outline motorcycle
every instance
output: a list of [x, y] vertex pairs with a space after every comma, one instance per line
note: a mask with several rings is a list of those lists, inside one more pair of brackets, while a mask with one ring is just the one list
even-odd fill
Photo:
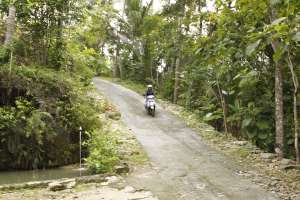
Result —
[[154, 95], [150, 95], [146, 97], [146, 101], [145, 108], [149, 115], [151, 115], [153, 118], [155, 115], [155, 108], [156, 108]]

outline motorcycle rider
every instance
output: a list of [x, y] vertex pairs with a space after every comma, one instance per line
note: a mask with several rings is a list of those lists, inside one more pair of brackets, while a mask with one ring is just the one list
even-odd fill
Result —
[[145, 96], [145, 107], [147, 104], [148, 96], [153, 95], [154, 96], [153, 86], [149, 84], [148, 86], [147, 84], [147, 90]]
[[150, 95], [154, 95], [153, 88], [153, 86], [151, 85], [147, 85], [147, 89], [145, 97], [146, 95], [146, 97]]

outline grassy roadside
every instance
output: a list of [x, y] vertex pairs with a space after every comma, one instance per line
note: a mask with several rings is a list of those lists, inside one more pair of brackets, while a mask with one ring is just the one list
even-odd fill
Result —
[[121, 115], [114, 105], [109, 102], [102, 94], [98, 92], [94, 92], [93, 94], [96, 99], [103, 105], [104, 110], [99, 116], [100, 121], [102, 121], [104, 125], [103, 130], [113, 138], [115, 139], [116, 143], [117, 152], [121, 162], [125, 162], [131, 165], [143, 165], [148, 159], [147, 155], [143, 149], [141, 145], [137, 140], [134, 135], [131, 131], [120, 119]]
[[[176, 115], [180, 118], [185, 121], [188, 126], [196, 130], [206, 143], [210, 146], [217, 149], [233, 159], [243, 167], [243, 171], [237, 172], [238, 176], [243, 176], [249, 178], [254, 182], [269, 191], [278, 193], [282, 199], [295, 199], [300, 197], [300, 179], [299, 181], [300, 174], [299, 170], [282, 170], [282, 166], [292, 162], [286, 159], [279, 161], [276, 157], [264, 158], [265, 153], [250, 142], [246, 141], [240, 141], [230, 135], [225, 136], [225, 134], [214, 130], [214, 128], [204, 122], [194, 113], [185, 109], [184, 107], [176, 105], [162, 99], [158, 99], [158, 101], [164, 109], [169, 111]], [[133, 81], [121, 80], [120, 79], [104, 78], [107, 80], [119, 84], [140, 94], [145, 90], [145, 85], [134, 83]]]
[[103, 125], [102, 129], [103, 129], [102, 133], [98, 133], [107, 135], [113, 144], [113, 148], [115, 148], [119, 162], [118, 164], [122, 163], [131, 166], [143, 165], [147, 162], [148, 158], [141, 145], [136, 139], [134, 135], [131, 131], [120, 119], [121, 115], [114, 105], [109, 102], [101, 93], [94, 91], [91, 95], [99, 102], [102, 112], [98, 115], [99, 119]]

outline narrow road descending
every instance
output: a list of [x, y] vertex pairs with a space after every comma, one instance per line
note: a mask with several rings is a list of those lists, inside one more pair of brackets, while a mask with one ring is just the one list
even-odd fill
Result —
[[189, 128], [175, 116], [159, 107], [158, 106], [156, 118], [147, 115], [143, 107], [144, 101], [143, 97], [134, 92], [116, 84], [96, 78], [94, 82], [98, 90], [106, 96], [118, 107], [122, 114], [122, 119], [134, 133], [142, 145], [149, 156], [151, 164], [151, 169], [139, 172], [135, 172], [132, 176], [128, 177], [128, 182], [134, 186], [149, 189], [162, 200], [240, 200], [273, 200], [277, 199], [274, 194], [268, 193], [250, 181], [236, 174], [238, 167], [232, 160], [215, 150], [206, 145], [197, 134], [196, 132]]

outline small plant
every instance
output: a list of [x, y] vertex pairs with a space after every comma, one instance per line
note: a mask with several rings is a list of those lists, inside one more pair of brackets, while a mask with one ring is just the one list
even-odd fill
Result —
[[90, 134], [90, 139], [87, 145], [89, 149], [89, 156], [85, 160], [90, 170], [94, 173], [98, 173], [113, 172], [113, 167], [119, 162], [119, 158], [117, 154], [117, 150], [116, 147], [117, 143], [115, 139], [109, 135], [105, 133], [101, 133], [98, 131], [94, 131]]

